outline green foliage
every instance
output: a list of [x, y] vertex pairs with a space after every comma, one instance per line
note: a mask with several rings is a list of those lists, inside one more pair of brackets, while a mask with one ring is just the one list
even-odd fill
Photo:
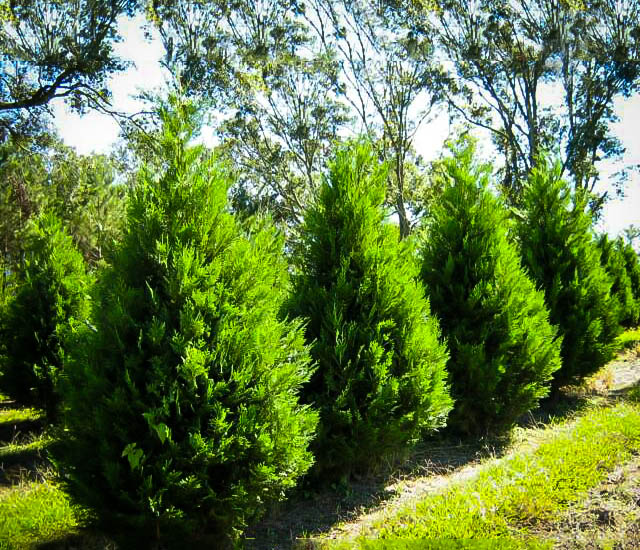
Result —
[[[625, 253], [625, 244], [621, 237], [614, 241], [610, 240], [606, 234], [602, 234], [597, 241], [601, 256], [601, 263], [607, 272], [612, 282], [610, 293], [621, 325], [628, 328], [635, 327], [638, 323], [640, 312], [640, 302], [634, 294], [630, 274], [627, 267], [627, 257]], [[638, 269], [637, 257], [633, 251], [633, 255], [629, 257], [631, 270]], [[633, 260], [634, 255], [636, 260], [634, 267]]]
[[248, 238], [226, 210], [226, 194], [230, 183], [228, 173], [200, 146], [189, 146], [194, 130], [195, 107], [181, 102], [172, 111], [160, 110], [164, 127], [159, 145], [166, 163], [162, 170], [143, 169], [130, 199], [123, 241], [114, 249], [111, 264], [102, 271], [95, 292], [94, 328], [76, 331], [77, 351], [69, 362], [66, 389], [66, 440], [55, 451], [73, 496], [99, 513], [101, 518], [164, 536], [186, 532], [197, 535], [203, 529], [225, 536], [240, 528], [271, 499], [280, 499], [313, 462], [307, 446], [316, 424], [316, 414], [298, 404], [298, 388], [310, 377], [309, 358], [300, 324], [276, 319], [287, 288], [287, 266], [282, 255], [282, 239], [267, 223], [255, 223]]
[[119, 234], [124, 211], [125, 186], [116, 184], [118, 169], [115, 159], [97, 154], [81, 155], [52, 137], [47, 147], [41, 152], [26, 151], [14, 142], [7, 143], [0, 150], [0, 239], [2, 243], [2, 258], [10, 271], [21, 261], [24, 245], [24, 230], [30, 219], [40, 212], [55, 213], [72, 237], [75, 244], [89, 263], [93, 265], [103, 258], [103, 251]]
[[615, 306], [610, 297], [611, 282], [600, 262], [600, 255], [593, 237], [591, 216], [586, 210], [586, 197], [580, 191], [572, 194], [567, 183], [561, 179], [561, 169], [559, 164], [552, 166], [543, 161], [531, 172], [523, 197], [524, 218], [517, 225], [523, 261], [531, 276], [544, 292], [552, 323], [558, 326], [562, 337], [562, 368], [554, 374], [554, 388], [574, 382], [597, 371], [613, 357], [616, 349], [615, 338], [620, 333]]
[[383, 207], [385, 189], [386, 167], [377, 163], [369, 146], [358, 144], [338, 151], [315, 202], [307, 211], [294, 261], [296, 270], [289, 312], [308, 321], [306, 337], [312, 344], [312, 355], [319, 368], [304, 389], [305, 400], [319, 408], [321, 421], [314, 449], [317, 460], [316, 473], [330, 479], [372, 466], [389, 453], [402, 451], [423, 433], [442, 426], [452, 405], [445, 383], [446, 348], [440, 341], [438, 322], [430, 314], [428, 302], [416, 281], [417, 269], [410, 244], [399, 242], [398, 228], [384, 222], [387, 213]]
[[117, 21], [120, 16], [133, 14], [142, 4], [137, 0], [79, 0], [71, 2], [56, 0], [45, 2], [37, 0], [23, 0], [19, 2], [3, 1], [0, 6], [0, 143], [8, 137], [36, 135], [45, 126], [48, 117], [47, 104], [56, 98], [63, 98], [69, 106], [78, 112], [84, 112], [90, 108], [109, 108], [109, 92], [106, 86], [109, 77], [125, 68], [126, 64], [115, 55], [114, 43], [120, 40]]
[[478, 434], [511, 426], [519, 416], [536, 406], [540, 398], [547, 395], [549, 378], [560, 366], [559, 350], [560, 344], [555, 328], [550, 325], [543, 295], [535, 287], [522, 268], [517, 249], [508, 239], [509, 228], [506, 211], [487, 188], [489, 167], [476, 164], [473, 159], [474, 145], [464, 144], [455, 151], [455, 157], [441, 160], [439, 178], [444, 180], [444, 191], [439, 201], [433, 207], [422, 245], [422, 277], [435, 314], [440, 318], [443, 331], [449, 342], [451, 357], [448, 366], [455, 405], [449, 424], [458, 432]]
[[26, 234], [25, 256], [20, 272], [16, 274], [15, 295], [10, 297], [1, 320], [0, 342], [2, 346], [0, 358], [0, 388], [22, 404], [43, 407], [51, 421], [55, 416], [58, 401], [56, 382], [61, 370], [64, 356], [64, 339], [70, 328], [70, 324], [81, 322], [88, 317], [89, 309], [88, 295], [90, 282], [82, 255], [74, 248], [71, 237], [64, 231], [61, 223], [54, 215], [45, 214], [34, 220]]
[[[616, 120], [615, 101], [636, 92], [640, 83], [640, 35], [638, 31], [640, 3], [584, 0], [558, 2], [515, 0], [508, 2], [452, 0], [438, 3], [437, 10], [419, 10], [417, 20], [406, 13], [406, 26], [436, 41], [447, 62], [442, 64], [447, 76], [442, 79], [453, 112], [463, 120], [484, 128], [491, 128], [495, 146], [504, 158], [502, 187], [507, 200], [518, 205], [529, 170], [536, 166], [538, 157], [545, 150], [561, 153], [564, 167], [576, 188], [593, 191], [598, 179], [600, 161], [607, 159], [619, 159], [624, 150], [610, 123]], [[558, 87], [558, 101], [551, 104], [546, 101], [544, 84]], [[602, 206], [605, 197], [600, 193], [594, 200], [594, 207]], [[624, 176], [613, 182], [621, 186], [624, 182]], [[398, 0], [388, 0], [384, 3], [392, 5]], [[582, 4], [583, 9], [575, 9], [576, 4]]]

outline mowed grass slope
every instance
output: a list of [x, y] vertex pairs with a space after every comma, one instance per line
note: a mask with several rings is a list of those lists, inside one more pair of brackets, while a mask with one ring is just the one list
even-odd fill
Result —
[[[515, 454], [486, 465], [469, 481], [453, 484], [446, 489], [398, 510], [392, 515], [373, 523], [363, 535], [367, 538], [396, 539], [486, 539], [521, 536], [523, 543], [530, 529], [540, 523], [550, 521], [565, 507], [585, 494], [587, 490], [599, 484], [617, 465], [625, 462], [640, 450], [640, 406], [629, 403], [620, 403], [612, 407], [592, 409], [570, 424], [551, 427], [540, 445], [532, 452]], [[361, 540], [347, 543], [328, 541], [320, 546], [326, 548], [369, 548], [372, 541]], [[395, 547], [376, 543], [380, 547]]]

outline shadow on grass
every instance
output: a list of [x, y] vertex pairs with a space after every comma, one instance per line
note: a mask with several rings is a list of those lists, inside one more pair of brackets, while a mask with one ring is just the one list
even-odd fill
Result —
[[[116, 550], [114, 549], [123, 550], [134, 547], [130, 546], [123, 546], [122, 543], [118, 543], [104, 535], [90, 530], [83, 530], [82, 532], [69, 534], [45, 542], [39, 543], [34, 547], [40, 550]], [[143, 549], [143, 546], [138, 547]]]
[[[415, 448], [408, 458], [388, 464], [377, 473], [351, 481], [343, 486], [331, 488], [321, 492], [303, 491], [298, 490], [287, 502], [272, 509], [263, 520], [245, 533], [245, 549], [250, 550], [286, 549], [294, 547], [297, 539], [327, 532], [341, 522], [352, 520], [366, 512], [374, 510], [395, 496], [392, 485], [401, 480], [447, 474], [463, 467], [492, 457], [499, 458], [508, 450], [511, 440], [509, 436], [465, 440], [445, 435], [439, 438], [427, 441]], [[521, 427], [543, 427], [551, 421], [555, 422], [568, 420], [584, 412], [598, 403], [612, 403], [636, 391], [640, 402], [640, 384], [615, 391], [610, 391], [606, 395], [586, 392], [577, 388], [566, 388], [558, 395], [541, 403], [540, 408], [526, 415], [517, 424]]]
[[462, 440], [443, 436], [437, 439], [431, 439], [417, 446], [408, 457], [391, 461], [368, 475], [355, 478], [346, 483], [319, 491], [299, 489], [284, 503], [273, 507], [263, 520], [246, 531], [244, 541], [246, 550], [288, 549], [294, 546], [297, 539], [326, 532], [340, 522], [352, 520], [364, 513], [374, 510], [397, 495], [394, 485], [403, 480], [450, 473], [462, 467], [490, 457], [501, 456], [509, 445], [509, 437], [485, 438], [481, 440]]
[[41, 431], [45, 424], [44, 418], [38, 418], [36, 419], [28, 419], [0, 422], [0, 446], [14, 440], [20, 436]]

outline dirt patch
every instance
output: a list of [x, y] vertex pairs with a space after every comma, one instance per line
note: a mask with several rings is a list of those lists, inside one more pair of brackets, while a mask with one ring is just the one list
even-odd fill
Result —
[[539, 525], [531, 532], [535, 536], [552, 542], [556, 550], [613, 550], [640, 549], [640, 458], [636, 458], [612, 472], [604, 483], [589, 492], [586, 499], [568, 509], [558, 521], [545, 525]]

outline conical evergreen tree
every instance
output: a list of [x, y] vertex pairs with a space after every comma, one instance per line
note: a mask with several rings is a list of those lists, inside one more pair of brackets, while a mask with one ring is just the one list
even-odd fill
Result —
[[625, 244], [621, 238], [610, 240], [606, 234], [602, 234], [597, 241], [601, 256], [601, 263], [610, 277], [612, 284], [610, 291], [619, 322], [622, 326], [627, 328], [636, 326], [640, 312], [640, 305], [633, 293], [632, 282], [627, 269], [627, 260], [624, 252]]
[[416, 279], [417, 269], [410, 243], [399, 241], [398, 228], [383, 221], [388, 214], [383, 207], [387, 168], [378, 164], [368, 144], [355, 144], [338, 152], [314, 204], [307, 210], [301, 232], [301, 242], [294, 256], [295, 272], [289, 312], [308, 321], [306, 334], [318, 369], [304, 389], [305, 400], [320, 410], [320, 427], [314, 447], [317, 464], [316, 475], [326, 481], [367, 469], [392, 452], [402, 451], [423, 433], [444, 426], [451, 403], [445, 383], [446, 348], [440, 341], [438, 322], [430, 314], [428, 303]]
[[640, 257], [630, 242], [624, 243], [621, 242], [621, 248], [622, 254], [625, 260], [625, 266], [628, 278], [629, 278], [631, 290], [638, 309], [637, 308], [638, 313], [634, 321], [631, 320], [631, 326], [638, 326], [640, 323]]
[[449, 343], [451, 356], [448, 367], [455, 407], [448, 422], [455, 431], [465, 434], [481, 434], [509, 427], [525, 412], [537, 406], [539, 399], [547, 394], [551, 376], [560, 366], [560, 342], [556, 335], [556, 329], [550, 325], [542, 293], [538, 291], [521, 266], [517, 247], [508, 240], [509, 227], [506, 210], [488, 189], [490, 167], [474, 163], [474, 144], [465, 141], [457, 145], [454, 157], [440, 161], [439, 172], [445, 191], [432, 207], [430, 221], [425, 229], [421, 250], [422, 262], [422, 277], [435, 314], [439, 317], [443, 332]]
[[70, 323], [82, 322], [88, 318], [90, 281], [82, 255], [74, 246], [71, 238], [64, 230], [60, 221], [54, 215], [44, 214], [34, 220], [26, 233], [25, 254], [21, 268], [13, 277], [12, 294], [7, 297], [7, 302], [0, 325], [0, 389], [22, 404], [43, 408], [51, 422], [55, 419], [58, 402], [56, 383], [62, 368], [65, 334], [69, 332]]
[[78, 351], [68, 365], [66, 438], [56, 452], [69, 489], [78, 501], [98, 511], [101, 518], [146, 529], [160, 536], [206, 532], [219, 534], [218, 546], [260, 511], [268, 499], [280, 499], [313, 462], [307, 449], [318, 415], [298, 403], [299, 387], [310, 378], [310, 361], [300, 323], [277, 320], [289, 284], [282, 239], [267, 224], [257, 225], [248, 239], [226, 209], [226, 196], [230, 181], [227, 173], [199, 146], [189, 146], [194, 130], [194, 106], [179, 102], [174, 111], [160, 110], [164, 127], [159, 148], [166, 167], [159, 174], [143, 169], [129, 202], [125, 233], [97, 284], [94, 314], [95, 332], [78, 333]]
[[557, 325], [562, 336], [562, 368], [555, 373], [553, 385], [556, 389], [569, 383], [574, 383], [598, 370], [612, 358], [615, 352], [615, 339], [619, 331], [616, 309], [610, 295], [611, 281], [600, 263], [600, 255], [593, 236], [591, 215], [587, 211], [586, 197], [576, 193], [572, 194], [568, 185], [561, 177], [560, 165], [551, 166], [541, 161], [530, 175], [523, 197], [523, 217], [517, 227], [524, 264], [537, 285], [544, 291], [552, 322]]

